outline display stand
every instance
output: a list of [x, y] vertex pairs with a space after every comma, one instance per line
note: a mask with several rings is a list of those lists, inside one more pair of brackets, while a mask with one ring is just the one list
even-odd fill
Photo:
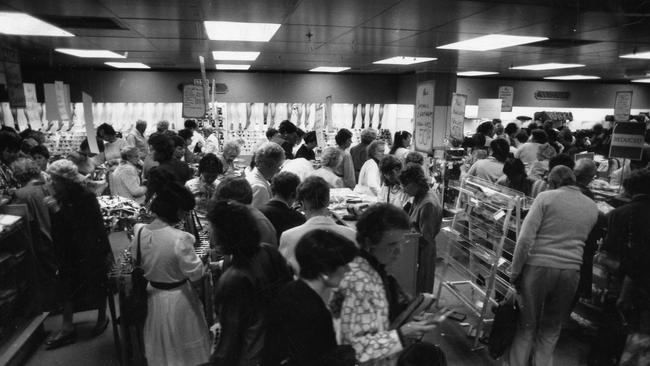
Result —
[[[438, 287], [437, 298], [439, 298], [443, 287], [460, 300], [471, 312], [473, 321], [469, 329], [469, 334], [474, 337], [473, 351], [483, 347], [478, 344], [486, 325], [493, 321], [490, 309], [509, 292], [514, 291], [509, 282], [509, 270], [516, 241], [521, 225], [522, 212], [530, 206], [532, 200], [520, 192], [474, 177], [466, 177], [460, 184], [451, 182], [449, 187], [458, 191], [458, 195], [455, 207], [452, 211], [454, 216], [451, 226], [441, 229], [449, 240], [441, 276], [443, 280]], [[448, 278], [450, 266], [460, 275], [462, 279], [452, 280]]]
[[43, 312], [38, 294], [36, 274], [37, 272], [30, 226], [29, 212], [26, 205], [0, 205], [0, 215], [12, 215], [2, 217], [3, 226], [0, 234], [0, 365], [21, 365], [30, 354], [32, 349], [36, 348], [44, 336], [44, 332], [42, 324], [48, 314]]

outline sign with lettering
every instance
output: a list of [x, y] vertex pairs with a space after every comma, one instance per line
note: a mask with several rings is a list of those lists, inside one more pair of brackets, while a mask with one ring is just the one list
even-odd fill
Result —
[[632, 103], [632, 99], [633, 91], [618, 91], [616, 93], [614, 111], [614, 116], [615, 122], [625, 122], [629, 121], [630, 114]]
[[65, 86], [63, 82], [59, 81], [55, 81], [54, 85], [54, 89], [57, 109], [60, 117], [60, 121], [70, 121], [70, 116], [68, 111], [70, 107], [66, 107], [66, 100], [67, 102]]
[[426, 81], [418, 83], [417, 88], [415, 111], [415, 127], [414, 131], [415, 149], [417, 151], [426, 153], [430, 153], [433, 149], [434, 109], [434, 81]]
[[498, 98], [502, 100], [501, 112], [512, 112], [513, 106], [514, 88], [510, 86], [500, 86], [498, 93]]
[[325, 120], [325, 125], [328, 129], [329, 128], [333, 126], [332, 113], [332, 97], [331, 95], [326, 97], [325, 102], [324, 116]]
[[206, 113], [206, 108], [204, 94], [204, 87], [201, 85], [184, 85], [183, 91], [182, 118], [203, 118]]
[[82, 99], [84, 115], [85, 125], [89, 147], [91, 152], [98, 154], [100, 153], [97, 142], [96, 137], [96, 131], [94, 125], [93, 111], [92, 102], [92, 97], [84, 92], [82, 92]]
[[33, 130], [40, 130], [41, 120], [39, 110], [40, 106], [38, 104], [36, 92], [36, 85], [32, 83], [24, 83], [23, 85], [26, 104], [25, 112], [28, 120]]
[[464, 124], [465, 114], [467, 95], [460, 94], [454, 93], [452, 97], [451, 109], [450, 128], [449, 132], [450, 138], [462, 141], [464, 137]]
[[643, 152], [645, 131], [645, 123], [629, 122], [620, 122], [615, 124], [613, 131], [609, 155], [610, 158], [621, 158], [635, 160], [640, 160]]
[[314, 131], [316, 132], [317, 144], [321, 149], [325, 149], [326, 145], [324, 137], [325, 137], [325, 123], [324, 118], [325, 110], [323, 104], [318, 104], [315, 109], [314, 122]]

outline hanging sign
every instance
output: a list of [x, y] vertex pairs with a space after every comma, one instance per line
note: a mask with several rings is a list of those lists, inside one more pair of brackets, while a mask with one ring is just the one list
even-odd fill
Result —
[[7, 84], [7, 93], [9, 98], [9, 102], [12, 108], [25, 108], [26, 104], [22, 80], [20, 64], [15, 62], [4, 62], [4, 66], [5, 76]]
[[203, 56], [199, 56], [199, 60], [201, 72], [203, 89], [203, 94], [204, 96], [203, 101], [205, 105], [205, 109], [207, 112], [208, 107], [207, 105], [208, 101], [207, 96], [208, 98], [209, 92], [209, 83], [207, 79], [205, 65], [205, 61]]
[[640, 160], [642, 156], [644, 146], [645, 128], [645, 124], [636, 122], [620, 122], [615, 124], [613, 131], [609, 156], [611, 158], [621, 158], [635, 160]]
[[[24, 83], [23, 85], [26, 105], [26, 111], [27, 118], [33, 129], [38, 130], [40, 129], [41, 120], [38, 107], [38, 103], [36, 93], [36, 85], [32, 83]], [[36, 124], [37, 126], [33, 126]]]
[[206, 113], [206, 108], [204, 94], [204, 87], [197, 85], [184, 85], [183, 91], [182, 118], [203, 118]]
[[462, 141], [464, 137], [464, 124], [465, 114], [467, 95], [461, 94], [453, 93], [451, 107], [451, 113], [449, 134], [450, 138]]
[[97, 142], [96, 137], [96, 131], [94, 125], [93, 110], [92, 101], [92, 97], [84, 92], [82, 92], [82, 101], [84, 114], [85, 126], [89, 147], [91, 152], [96, 154], [100, 153]]
[[415, 147], [416, 151], [427, 153], [431, 152], [433, 148], [434, 110], [434, 81], [426, 81], [418, 83], [417, 88], [415, 111], [415, 124], [414, 133]]
[[614, 111], [614, 116], [615, 122], [625, 122], [629, 121], [630, 114], [632, 103], [632, 91], [618, 91], [616, 93]]
[[500, 86], [498, 93], [498, 98], [502, 100], [501, 112], [512, 112], [513, 104], [514, 88], [510, 86]]
[[66, 121], [70, 119], [68, 112], [68, 107], [66, 107], [66, 92], [65, 87], [63, 82], [59, 81], [55, 81], [54, 86], [55, 97], [57, 109], [60, 117], [60, 121]]
[[325, 131], [324, 120], [324, 116], [325, 112], [323, 104], [319, 103], [316, 107], [315, 111], [314, 120], [314, 125], [313, 129], [316, 133], [317, 145], [322, 149], [326, 147], [324, 136]]
[[325, 120], [325, 127], [329, 129], [333, 126], [332, 113], [332, 97], [331, 95], [326, 97], [325, 102], [324, 116]]
[[491, 120], [500, 118], [501, 111], [502, 101], [501, 99], [478, 99], [478, 113], [477, 117], [481, 119], [487, 119]]

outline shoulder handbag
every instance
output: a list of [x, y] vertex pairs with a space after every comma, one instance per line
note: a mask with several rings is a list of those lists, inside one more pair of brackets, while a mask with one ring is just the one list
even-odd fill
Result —
[[417, 342], [410, 345], [402, 351], [397, 361], [397, 366], [447, 366], [447, 361], [445, 353], [436, 345], [426, 342]]
[[497, 359], [502, 356], [511, 345], [515, 337], [519, 308], [516, 300], [516, 296], [511, 296], [500, 303], [494, 310], [494, 314], [495, 314], [488, 340], [488, 349], [491, 356], [495, 359]]
[[142, 261], [140, 239], [143, 227], [141, 227], [138, 232], [137, 237], [137, 251], [136, 260], [131, 276], [131, 288], [127, 293], [123, 301], [123, 311], [122, 315], [127, 323], [131, 325], [143, 325], [147, 315], [147, 290], [146, 290], [148, 282], [144, 276], [144, 271], [141, 266]]

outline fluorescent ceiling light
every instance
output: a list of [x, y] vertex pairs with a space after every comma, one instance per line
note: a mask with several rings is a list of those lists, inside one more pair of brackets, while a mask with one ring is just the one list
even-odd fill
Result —
[[496, 34], [487, 35], [479, 37], [445, 45], [437, 47], [439, 49], [450, 49], [476, 51], [485, 51], [509, 47], [525, 44], [543, 41], [549, 39], [546, 37], [537, 37], [519, 36]]
[[400, 56], [399, 56], [389, 58], [373, 62], [373, 64], [383, 64], [404, 65], [408, 65], [426, 62], [437, 60], [437, 58], [425, 57]]
[[457, 76], [482, 76], [499, 74], [498, 72], [480, 71], [466, 71], [464, 72], [457, 72]]
[[646, 52], [635, 53], [618, 56], [621, 58], [641, 59], [650, 59], [650, 51], [646, 51]]
[[543, 64], [538, 64], [522, 66], [511, 67], [510, 69], [517, 70], [531, 70], [535, 71], [544, 70], [561, 69], [570, 68], [585, 67], [585, 64], [579, 64], [557, 63], [545, 63]]
[[10, 12], [0, 12], [0, 33], [10, 35], [33, 36], [45, 36], [68, 37], [74, 37], [74, 34], [68, 32], [62, 29], [40, 20], [24, 13]]
[[340, 72], [351, 69], [349, 68], [351, 67], [332, 67], [320, 66], [322, 67], [317, 67], [313, 69], [312, 69], [308, 71], [315, 72]]
[[640, 83], [650, 83], [650, 78], [643, 78], [641, 79], [635, 79], [631, 80], [631, 82]]
[[236, 41], [247, 41], [268, 42], [278, 30], [281, 24], [269, 23], [251, 23], [237, 22], [215, 21], [205, 21], [204, 24], [209, 39], [213, 40]]
[[567, 75], [563, 76], [556, 76], [546, 77], [543, 79], [554, 80], [589, 80], [600, 79], [600, 77], [598, 76], [586, 75]]
[[228, 51], [213, 51], [213, 59], [216, 60], [240, 61], [252, 61], [256, 60], [260, 53], [261, 52], [250, 52]]
[[247, 70], [249, 69], [251, 65], [245, 64], [216, 64], [216, 69], [219, 70]]
[[116, 53], [112, 51], [104, 50], [98, 50], [76, 49], [60, 48], [56, 48], [55, 51], [66, 54], [78, 57], [87, 58], [126, 58], [126, 56]]
[[136, 62], [105, 62], [106, 65], [117, 68], [130, 69], [150, 69], [150, 67], [142, 63]]

